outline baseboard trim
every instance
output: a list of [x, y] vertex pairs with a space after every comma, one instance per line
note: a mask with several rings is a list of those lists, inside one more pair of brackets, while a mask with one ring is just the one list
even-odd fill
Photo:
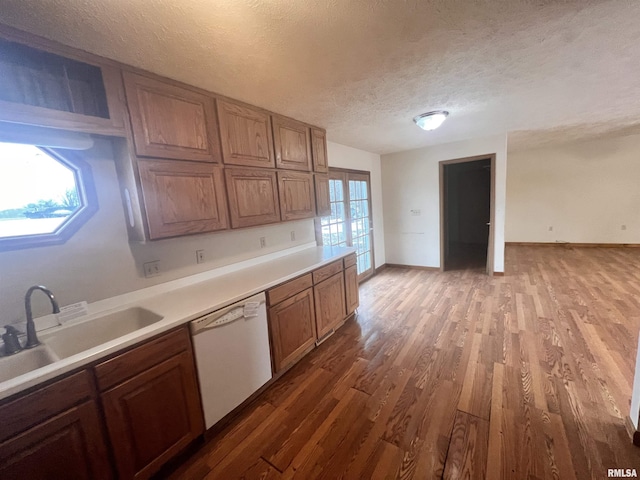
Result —
[[500, 272], [494, 271], [493, 273], [493, 277], [494, 276], [502, 277], [505, 276], [505, 272]]
[[634, 445], [640, 447], [640, 431], [636, 430], [636, 429], [630, 416], [626, 416], [624, 420], [625, 426], [628, 433]]
[[560, 242], [505, 242], [505, 246], [518, 246], [563, 247], [568, 248], [568, 247], [591, 248], [640, 248], [640, 244], [634, 243], [582, 243]]
[[399, 268], [412, 269], [428, 271], [440, 271], [440, 267], [418, 266], [414, 265], [396, 264], [391, 264], [387, 263], [382, 266], [388, 268]]

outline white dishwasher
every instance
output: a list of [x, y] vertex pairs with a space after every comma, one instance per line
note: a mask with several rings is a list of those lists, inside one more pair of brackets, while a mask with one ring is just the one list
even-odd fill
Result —
[[190, 326], [193, 342], [206, 428], [208, 429], [244, 401], [267, 382], [272, 376], [266, 309], [264, 292], [212, 313], [191, 322]]

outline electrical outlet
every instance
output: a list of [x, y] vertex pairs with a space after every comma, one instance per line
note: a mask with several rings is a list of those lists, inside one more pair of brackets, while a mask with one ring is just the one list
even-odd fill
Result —
[[626, 230], [627, 228], [627, 226], [625, 225], [621, 225], [621, 230]]
[[160, 265], [160, 261], [151, 261], [153, 262], [148, 262], [143, 264], [144, 272], [144, 274], [146, 278], [158, 276], [161, 274]]
[[203, 250], [196, 250], [196, 260], [198, 264], [206, 262], [205, 261], [205, 251]]
[[266, 246], [266, 237], [260, 237], [260, 248], [265, 248]]
[[296, 237], [295, 230], [292, 230], [290, 233], [291, 241], [295, 241]]
[[548, 229], [548, 231], [553, 231], [553, 226], [549, 226]]

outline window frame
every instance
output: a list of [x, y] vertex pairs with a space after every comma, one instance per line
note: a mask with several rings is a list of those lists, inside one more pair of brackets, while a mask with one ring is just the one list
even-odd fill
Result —
[[76, 182], [77, 191], [81, 206], [60, 225], [54, 232], [41, 234], [23, 235], [0, 238], [0, 252], [63, 244], [67, 242], [93, 215], [99, 208], [91, 167], [76, 151], [61, 149], [48, 148], [34, 145], [43, 152], [62, 164], [73, 172]]

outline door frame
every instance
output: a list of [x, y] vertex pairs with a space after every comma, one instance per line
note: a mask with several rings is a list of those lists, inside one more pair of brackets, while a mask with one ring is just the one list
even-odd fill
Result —
[[[358, 180], [364, 180], [367, 184], [367, 189], [369, 213], [369, 229], [370, 241], [371, 263], [371, 271], [364, 275], [358, 275], [358, 284], [375, 274], [374, 237], [374, 227], [371, 192], [371, 171], [332, 167], [329, 167], [328, 176], [332, 179], [332, 174], [343, 181], [343, 197], [345, 200], [345, 212], [348, 212], [348, 217], [350, 222], [351, 218], [349, 207], [348, 185], [349, 179]], [[322, 245], [322, 235], [319, 217], [316, 217], [315, 226], [316, 240], [318, 244]], [[351, 225], [347, 221], [347, 243], [353, 243]]]
[[470, 162], [489, 159], [491, 168], [490, 189], [490, 211], [488, 244], [486, 272], [489, 275], [493, 275], [494, 271], [495, 216], [495, 198], [496, 154], [491, 152], [491, 154], [479, 155], [448, 160], [439, 161], [439, 190], [440, 212], [440, 271], [445, 272], [445, 241], [447, 221], [445, 217], [445, 196], [444, 173], [445, 166], [453, 164]]

